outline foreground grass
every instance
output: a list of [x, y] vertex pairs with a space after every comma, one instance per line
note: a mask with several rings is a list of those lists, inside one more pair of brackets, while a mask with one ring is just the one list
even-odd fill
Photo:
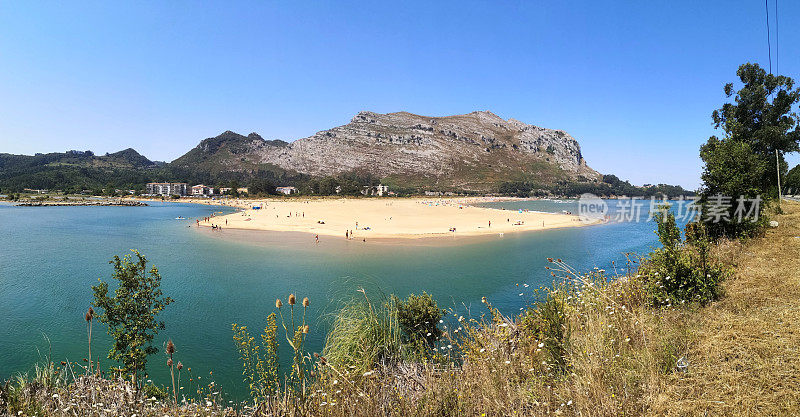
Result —
[[[383, 333], [347, 323], [380, 323], [379, 303], [368, 308], [369, 314], [348, 314], [341, 327], [355, 329], [336, 342], [348, 353], [338, 358], [332, 346], [322, 357], [307, 356], [313, 375], [301, 390], [288, 388], [265, 402], [226, 408], [220, 399], [204, 398], [177, 407], [166, 400], [153, 400], [123, 381], [84, 376], [68, 383], [53, 382], [53, 378], [22, 379], [0, 388], [0, 410], [10, 414], [75, 416], [128, 415], [228, 415], [413, 416], [666, 415], [792, 415], [800, 412], [800, 277], [796, 266], [800, 250], [800, 205], [784, 203], [785, 215], [775, 217], [782, 225], [745, 245], [725, 241], [714, 249], [714, 257], [727, 265], [736, 265], [736, 274], [725, 282], [725, 297], [703, 307], [692, 303], [653, 308], [642, 277], [633, 272], [610, 279], [600, 269], [583, 276], [556, 259], [551, 266], [557, 285], [541, 295], [547, 302], [534, 304], [519, 317], [504, 317], [486, 300], [483, 309], [466, 318], [452, 312], [443, 325], [443, 335], [434, 345], [411, 355], [386, 350]], [[352, 361], [355, 351], [376, 352], [377, 363], [370, 369]], [[365, 346], [344, 343], [354, 339]]]
[[692, 344], [689, 355], [692, 359], [689, 372], [682, 375], [673, 375], [666, 381], [664, 394], [658, 396], [652, 410], [655, 415], [765, 415], [783, 416], [800, 414], [800, 264], [800, 203], [783, 202], [784, 215], [774, 216], [780, 227], [768, 230], [765, 236], [748, 243], [737, 259], [736, 275], [726, 284], [726, 297], [697, 314], [696, 343]]

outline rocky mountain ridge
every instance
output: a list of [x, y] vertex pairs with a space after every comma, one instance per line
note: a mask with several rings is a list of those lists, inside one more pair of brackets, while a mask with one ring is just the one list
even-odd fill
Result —
[[268, 141], [254, 133], [244, 136], [228, 131], [214, 138], [206, 139], [188, 153], [172, 162], [173, 165], [185, 167], [212, 166], [219, 170], [245, 172], [268, 166], [313, 176], [335, 175], [353, 171], [366, 172], [380, 178], [391, 178], [423, 185], [436, 185], [477, 189], [488, 189], [499, 181], [534, 180], [549, 184], [559, 180], [596, 179], [600, 175], [586, 165], [578, 141], [565, 132], [531, 125], [513, 119], [505, 120], [486, 110], [456, 116], [430, 117], [403, 112], [383, 114], [365, 111], [354, 116], [348, 124], [319, 132], [311, 136], [289, 143], [282, 141]]

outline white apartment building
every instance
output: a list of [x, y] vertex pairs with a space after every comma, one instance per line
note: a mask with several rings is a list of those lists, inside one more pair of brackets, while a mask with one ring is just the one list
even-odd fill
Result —
[[148, 183], [146, 186], [146, 194], [151, 195], [169, 196], [174, 195], [184, 196], [188, 194], [187, 193], [188, 183]]

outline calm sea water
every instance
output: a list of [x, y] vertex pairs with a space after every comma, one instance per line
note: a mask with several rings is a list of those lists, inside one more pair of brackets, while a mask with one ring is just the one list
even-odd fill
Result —
[[[551, 284], [546, 257], [559, 257], [581, 271], [596, 267], [612, 270], [612, 260], [624, 267], [625, 252], [645, 253], [657, 244], [653, 222], [615, 223], [589, 227], [546, 231], [413, 246], [323, 238], [318, 246], [306, 234], [279, 234], [226, 230], [215, 232], [190, 226], [195, 222], [175, 219], [178, 215], [191, 219], [230, 209], [175, 203], [157, 203], [147, 207], [15, 207], [0, 204], [0, 375], [2, 379], [28, 370], [51, 349], [53, 360], [81, 361], [86, 355], [86, 322], [82, 319], [92, 297], [90, 286], [111, 277], [110, 258], [138, 249], [161, 270], [163, 292], [176, 300], [161, 315], [167, 326], [155, 340], [159, 347], [170, 337], [177, 345], [177, 358], [205, 383], [212, 379], [233, 399], [243, 398], [245, 390], [230, 327], [235, 321], [255, 330], [263, 328], [266, 315], [274, 311], [274, 301], [291, 293], [310, 298], [311, 330], [309, 348], [317, 352], [323, 347], [326, 325], [336, 301], [353, 294], [360, 285], [376, 298], [380, 293], [404, 295], [426, 291], [434, 295], [442, 307], [483, 313], [480, 301], [483, 295], [504, 312], [514, 313], [524, 306], [533, 287]], [[489, 203], [485, 206], [546, 211], [576, 210], [574, 202], [528, 201]], [[103, 324], [94, 323], [93, 356], [110, 365], [105, 356], [110, 345]], [[148, 368], [152, 380], [166, 384], [169, 380], [163, 352], [151, 358]]]

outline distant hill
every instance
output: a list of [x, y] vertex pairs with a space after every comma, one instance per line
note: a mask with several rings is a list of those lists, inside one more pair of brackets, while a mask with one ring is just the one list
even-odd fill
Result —
[[285, 177], [298, 176], [299, 174], [293, 170], [283, 168], [271, 163], [260, 161], [259, 158], [254, 158], [254, 154], [275, 149], [285, 148], [289, 143], [279, 140], [268, 141], [255, 133], [244, 136], [230, 131], [226, 131], [218, 136], [202, 140], [195, 148], [170, 163], [170, 167], [173, 171], [185, 173], [190, 176], [208, 178], [207, 182], [226, 180], [244, 180], [266, 176], [272, 179], [284, 179]]
[[201, 169], [208, 172], [230, 172], [253, 173], [260, 169], [280, 170], [317, 177], [338, 175], [349, 172], [364, 173], [398, 185], [425, 188], [435, 187], [492, 192], [501, 182], [531, 180], [550, 185], [565, 180], [599, 181], [599, 174], [587, 166], [577, 141], [564, 131], [548, 129], [526, 124], [513, 119], [505, 120], [486, 110], [463, 115], [440, 117], [422, 116], [404, 112], [385, 114], [361, 111], [348, 123], [293, 142], [267, 141], [254, 133], [246, 137], [229, 131], [203, 141], [188, 153], [172, 162], [175, 167]]
[[0, 187], [15, 189], [29, 188], [42, 189], [68, 189], [72, 190], [91, 189], [106, 185], [110, 182], [134, 186], [147, 180], [151, 169], [155, 169], [158, 165], [130, 148], [119, 152], [98, 156], [90, 151], [69, 151], [62, 153], [55, 153], [28, 155], [0, 154]]

